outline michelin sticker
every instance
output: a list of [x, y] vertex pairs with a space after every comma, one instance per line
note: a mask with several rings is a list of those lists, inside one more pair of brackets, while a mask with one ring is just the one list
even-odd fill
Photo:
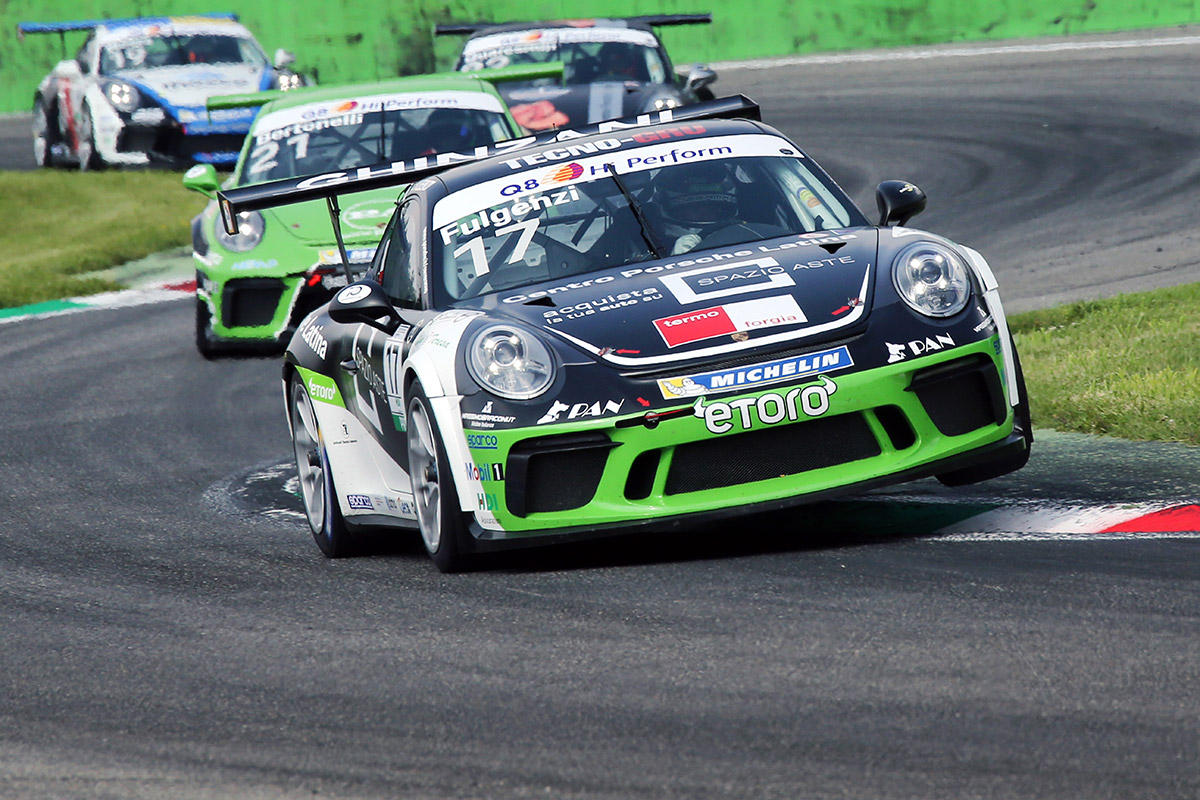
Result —
[[658, 380], [658, 385], [663, 398], [673, 399], [756, 387], [851, 367], [855, 364], [846, 345], [800, 356], [776, 360], [748, 367], [716, 371]]

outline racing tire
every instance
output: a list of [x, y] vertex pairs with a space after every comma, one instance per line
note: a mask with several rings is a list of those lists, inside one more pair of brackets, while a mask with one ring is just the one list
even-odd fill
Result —
[[1014, 363], [1017, 381], [1019, 402], [1014, 408], [1014, 432], [1020, 432], [1025, 440], [1025, 447], [1022, 452], [1002, 457], [992, 461], [941, 474], [935, 476], [938, 481], [949, 488], [973, 484], [999, 477], [1018, 470], [1025, 466], [1029, 459], [1034, 438], [1028, 398], [1019, 357], [1013, 342]]
[[55, 137], [56, 116], [48, 109], [44, 100], [39, 96], [34, 102], [32, 126], [33, 130], [33, 143], [35, 164], [39, 167], [54, 167], [53, 153], [52, 149]]
[[289, 407], [300, 492], [309, 526], [317, 545], [327, 558], [342, 558], [359, 552], [358, 538], [349, 531], [337, 501], [337, 493], [323, 438], [311, 399], [303, 382], [295, 376], [290, 380]]
[[78, 155], [80, 171], [89, 171], [102, 169], [104, 165], [103, 160], [96, 151], [95, 144], [94, 126], [91, 112], [89, 107], [85, 105], [82, 110], [79, 134]]
[[413, 384], [407, 411], [408, 467], [421, 537], [427, 553], [440, 571], [446, 573], [461, 571], [470, 567], [472, 563], [468, 553], [471, 538], [466, 525], [465, 515], [460, 509], [451, 466], [427, 398], [419, 384]]
[[217, 351], [213, 341], [211, 329], [211, 313], [207, 302], [197, 296], [195, 311], [195, 341], [196, 347], [201, 356], [207, 360], [213, 360], [217, 355]]

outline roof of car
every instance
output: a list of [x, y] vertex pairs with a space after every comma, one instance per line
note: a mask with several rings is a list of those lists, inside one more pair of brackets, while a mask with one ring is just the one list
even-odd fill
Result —
[[[747, 119], [705, 119], [680, 123], [668, 123], [596, 133], [580, 137], [574, 137], [511, 151], [507, 155], [502, 149], [498, 154], [483, 160], [464, 164], [437, 175], [450, 193], [479, 183], [530, 169], [569, 165], [572, 158], [594, 155], [598, 152], [617, 152], [677, 140], [682, 146], [693, 136], [715, 137], [751, 133], [766, 133], [778, 135], [776, 131], [756, 121]], [[667, 138], [657, 135], [671, 130], [684, 132], [678, 139], [673, 132]], [[594, 143], [603, 141], [609, 147], [593, 148]]]
[[275, 111], [314, 103], [334, 101], [369, 94], [414, 93], [460, 91], [479, 92], [500, 97], [491, 83], [468, 73], [447, 73], [438, 75], [424, 75], [395, 78], [382, 81], [310, 87], [290, 91], [264, 104], [260, 117]]
[[189, 33], [196, 32], [219, 32], [247, 37], [251, 35], [247, 28], [231, 17], [196, 15], [192, 16], [168, 16], [135, 18], [104, 21], [96, 27], [98, 36], [109, 35], [122, 38], [137, 32], [151, 34], [154, 28], [168, 27], [177, 32]]

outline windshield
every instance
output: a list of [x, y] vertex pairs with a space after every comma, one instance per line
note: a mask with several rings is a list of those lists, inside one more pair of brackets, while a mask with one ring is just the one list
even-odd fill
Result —
[[[481, 37], [468, 43], [463, 54], [462, 71], [518, 65], [539, 64], [560, 60], [564, 66], [562, 84], [576, 85], [607, 81], [614, 81], [662, 84], [668, 82], [667, 69], [654, 36], [644, 31], [600, 28], [530, 31]], [[523, 82], [509, 82], [506, 86], [523, 86], [560, 83], [557, 78]]]
[[101, 53], [100, 70], [103, 75], [125, 70], [144, 69], [195, 64], [242, 64], [260, 68], [267, 65], [267, 59], [255, 41], [244, 37], [210, 34], [146, 36], [125, 39], [105, 45]]
[[254, 140], [239, 181], [240, 185], [350, 169], [389, 161], [399, 161], [442, 152], [461, 152], [510, 137], [512, 133], [498, 98], [479, 92], [447, 92], [358, 98], [283, 110], [257, 120], [253, 134]]
[[[432, 254], [435, 273], [434, 288], [444, 302], [649, 260], [778, 237], [867, 224], [863, 216], [835, 186], [824, 181], [786, 141], [771, 135], [748, 134], [660, 144], [584, 158], [557, 166], [535, 168], [473, 186], [444, 197], [434, 209]], [[687, 128], [704, 131], [699, 124]]]

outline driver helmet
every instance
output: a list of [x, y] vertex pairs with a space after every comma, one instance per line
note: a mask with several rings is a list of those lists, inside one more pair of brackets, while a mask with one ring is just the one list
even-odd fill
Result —
[[636, 76], [636, 63], [629, 46], [623, 43], [615, 42], [609, 42], [602, 45], [598, 53], [598, 57], [603, 75], [614, 76], [625, 76], [632, 79]]
[[440, 108], [433, 111], [429, 116], [424, 126], [433, 149], [437, 152], [454, 152], [470, 148], [474, 145], [474, 133], [469, 112], [461, 109]]
[[668, 222], [686, 228], [698, 228], [722, 222], [733, 221], [738, 215], [738, 202], [734, 181], [727, 167], [721, 164], [711, 162], [667, 168], [656, 178], [655, 189], [656, 204]]

